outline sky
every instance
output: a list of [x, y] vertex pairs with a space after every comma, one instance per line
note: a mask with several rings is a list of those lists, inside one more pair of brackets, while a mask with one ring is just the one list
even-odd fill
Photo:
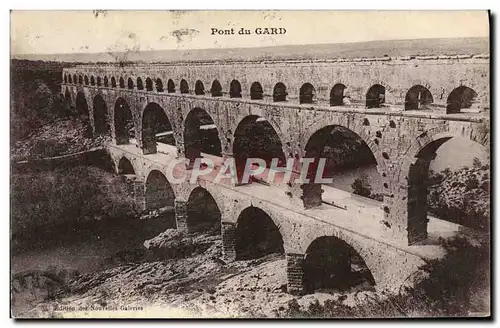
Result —
[[[460, 37], [489, 37], [488, 15], [486, 11], [109, 11], [96, 13], [92, 11], [11, 11], [11, 54], [39, 54], [88, 53], [133, 50], [199, 49], [211, 48], [246, 47], [300, 44], [361, 42], [359, 41], [431, 38]], [[251, 29], [252, 35], [211, 35], [212, 28], [223, 29], [234, 28], [236, 33], [240, 28]], [[286, 29], [286, 35], [256, 35], [255, 28], [273, 27]]]

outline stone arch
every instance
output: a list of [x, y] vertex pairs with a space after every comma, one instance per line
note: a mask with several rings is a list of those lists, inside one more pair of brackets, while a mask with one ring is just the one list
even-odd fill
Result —
[[75, 104], [76, 102], [76, 108], [79, 115], [89, 116], [89, 109], [86, 98], [85, 94], [81, 91], [77, 93]]
[[316, 97], [315, 90], [314, 86], [310, 83], [304, 83], [301, 87], [299, 91], [299, 103], [302, 104], [312, 104], [316, 102]]
[[211, 93], [212, 97], [221, 97], [222, 95], [222, 87], [219, 81], [218, 80], [214, 80], [212, 83], [211, 89]]
[[89, 138], [92, 134], [92, 127], [90, 121], [90, 113], [89, 108], [85, 94], [81, 91], [79, 93], [78, 91], [75, 101], [75, 105], [77, 114], [78, 114], [83, 121], [86, 127], [85, 135], [89, 136]]
[[235, 248], [236, 260], [245, 260], [259, 258], [266, 255], [274, 253], [284, 254], [284, 246], [283, 235], [279, 227], [275, 222], [270, 215], [258, 207], [251, 206], [244, 209], [239, 213], [236, 225], [235, 234]]
[[77, 81], [77, 76], [75, 73], [73, 76], [73, 83], [76, 84], [77, 84], [78, 80]]
[[148, 77], [146, 80], [146, 91], [153, 91], [153, 83], [152, 79]]
[[104, 76], [103, 83], [104, 81], [104, 87], [108, 87], [109, 85], [109, 81], [107, 76]]
[[137, 81], [136, 82], [137, 86], [137, 90], [144, 90], [144, 85], [142, 80], [141, 77], [137, 77]]
[[170, 93], [175, 93], [175, 85], [172, 79], [169, 79], [167, 82], [167, 92]]
[[161, 79], [159, 78], [157, 78], [156, 81], [156, 91], [159, 92], [164, 92], [163, 84]]
[[259, 100], [263, 99], [263, 90], [262, 85], [258, 82], [253, 82], [250, 89], [250, 98], [253, 100]]
[[189, 94], [189, 86], [188, 82], [184, 79], [183, 78], [180, 82], [180, 90], [181, 94]]
[[421, 85], [413, 85], [408, 91], [405, 97], [405, 110], [415, 110], [428, 109], [428, 106], [434, 102], [433, 97], [430, 91], [425, 87]]
[[125, 156], [124, 156], [119, 160], [118, 164], [117, 169], [118, 167], [118, 174], [127, 175], [136, 175], [137, 170], [135, 168], [133, 163]]
[[375, 280], [370, 270], [361, 256], [354, 248], [342, 239], [332, 236], [322, 236], [313, 240], [307, 248], [304, 258], [303, 267], [304, 274], [303, 278], [304, 290], [307, 293], [313, 293], [322, 289], [333, 289], [341, 292], [366, 282], [371, 286], [375, 286]]
[[116, 88], [117, 84], [116, 85], [116, 80], [114, 76], [112, 76], [111, 79], [111, 86], [112, 88]]
[[378, 108], [382, 107], [385, 102], [385, 97], [386, 89], [383, 85], [379, 84], [373, 84], [368, 90], [366, 94], [366, 107], [369, 108]]
[[93, 107], [94, 125], [94, 129], [95, 135], [110, 135], [110, 127], [108, 117], [108, 111], [107, 106], [105, 101], [101, 95], [96, 95], [93, 100]]
[[96, 82], [94, 76], [91, 76], [90, 80], [90, 84], [91, 86], [95, 86]]
[[114, 108], [114, 122], [116, 143], [120, 145], [121, 144], [128, 144], [130, 139], [131, 138], [135, 137], [135, 126], [131, 110], [126, 100], [120, 97], [116, 100]]
[[163, 173], [159, 170], [153, 169], [148, 173], [145, 184], [145, 202], [146, 210], [151, 211], [149, 210], [161, 209], [167, 207], [174, 207], [175, 195], [174, 190], [169, 182]]
[[198, 186], [191, 191], [187, 203], [187, 227], [189, 232], [216, 231], [220, 233], [221, 221], [221, 210], [213, 196], [205, 188]]
[[89, 85], [89, 79], [87, 75], [85, 75], [84, 78], [84, 83], [85, 85]]
[[157, 152], [157, 142], [170, 144], [175, 146], [176, 142], [170, 120], [161, 106], [151, 101], [144, 109], [142, 115], [142, 148], [144, 154], [153, 154]]
[[121, 88], [125, 88], [125, 82], [123, 77], [120, 77], [119, 82], [119, 87]]
[[[322, 184], [314, 182], [318, 173], [324, 178], [332, 178], [335, 174], [343, 172], [347, 169], [373, 166], [377, 169], [378, 159], [373, 151], [363, 137], [351, 129], [340, 125], [333, 124], [320, 127], [312, 133], [307, 140], [304, 150], [304, 158], [312, 158], [315, 160], [308, 166], [307, 177], [310, 181], [301, 185], [302, 193], [302, 198], [305, 208], [311, 208], [321, 205], [322, 201]], [[369, 196], [368, 189], [363, 189], [361, 185], [357, 194], [365, 197]], [[323, 172], [318, 169], [319, 160], [325, 158], [325, 163]], [[350, 193], [351, 190], [344, 190]]]
[[266, 163], [266, 167], [270, 167], [273, 158], [278, 158], [278, 166], [282, 167], [286, 167], [286, 157], [283, 151], [283, 147], [282, 140], [279, 133], [270, 122], [256, 115], [248, 115], [240, 121], [234, 133], [233, 155], [235, 159], [238, 182], [240, 182], [243, 175], [247, 158], [257, 158], [264, 159]]
[[78, 79], [78, 83], [81, 84], [83, 84], [83, 79], [82, 75], [79, 75]]
[[64, 83], [68, 83], [68, 78], [67, 74], [64, 74], [63, 79]]
[[204, 95], [205, 93], [204, 85], [203, 85], [202, 81], [198, 80], [197, 80], [195, 84], [195, 95]]
[[70, 92], [68, 87], [65, 88], [64, 99], [64, 109], [69, 113], [71, 110], [72, 105], [72, 101], [71, 92]]
[[281, 82], [277, 82], [279, 83], [276, 83], [273, 89], [273, 101], [276, 102], [282, 102], [286, 101], [286, 100], [288, 93], [287, 93], [285, 84]]
[[216, 156], [222, 157], [222, 148], [217, 127], [212, 118], [206, 111], [198, 107], [195, 107], [189, 112], [184, 121], [184, 137], [185, 157], [190, 160], [190, 165], [193, 165], [195, 159], [201, 157], [201, 153], [207, 153]]
[[96, 81], [97, 86], [101, 86], [102, 84], [102, 80], [100, 76], [97, 76]]
[[[408, 244], [411, 245], [428, 238], [427, 200], [428, 188], [427, 182], [429, 175], [429, 165], [436, 155], [436, 151], [447, 141], [455, 137], [466, 137], [482, 146], [487, 150], [489, 142], [489, 138], [485, 136], [485, 132], [471, 130], [468, 134], [462, 131], [462, 134], [450, 131], [448, 125], [441, 127], [437, 127], [425, 132], [418, 136], [402, 157], [399, 166], [400, 169], [398, 178], [401, 183], [406, 183], [405, 194], [400, 197], [405, 203], [403, 228], [407, 231]], [[476, 130], [481, 129], [477, 126]]]
[[447, 114], [452, 113], [460, 113], [462, 109], [467, 109], [472, 107], [475, 102], [478, 95], [474, 90], [469, 87], [462, 85], [452, 90], [447, 99], [447, 105], [446, 110]]
[[134, 83], [131, 77], [129, 77], [127, 81], [127, 85], [128, 89], [134, 89]]
[[332, 88], [330, 94], [330, 106], [340, 106], [344, 105], [344, 92], [346, 88], [345, 84], [340, 83], [336, 83]]
[[68, 81], [71, 85], [73, 82], [73, 80], [71, 74], [68, 74]]
[[240, 82], [237, 80], [232, 80], [230, 84], [230, 98], [241, 98], [242, 96], [241, 94], [242, 90]]

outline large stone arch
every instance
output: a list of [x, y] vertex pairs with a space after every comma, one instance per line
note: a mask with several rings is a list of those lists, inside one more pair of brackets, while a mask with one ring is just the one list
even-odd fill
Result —
[[228, 128], [228, 121], [224, 114], [224, 109], [221, 105], [216, 102], [206, 101], [198, 99], [193, 97], [187, 101], [180, 102], [179, 106], [181, 113], [177, 118], [182, 118], [177, 127], [179, 128], [180, 136], [185, 143], [183, 139], [185, 132], [186, 120], [192, 111], [196, 109], [201, 109], [207, 113], [213, 121], [217, 129], [218, 137], [221, 143], [223, 153], [228, 150], [228, 143], [225, 134]]
[[116, 144], [128, 144], [129, 142], [130, 136], [129, 132], [131, 123], [134, 132], [134, 136], [137, 136], [137, 126], [133, 111], [132, 110], [127, 99], [119, 95], [115, 100], [113, 104], [114, 108], [114, 116], [113, 120]]
[[368, 146], [376, 159], [378, 170], [381, 174], [385, 172], [385, 162], [382, 153], [381, 147], [373, 141], [373, 136], [369, 136], [369, 126], [363, 125], [364, 120], [360, 118], [358, 119], [352, 119], [349, 117], [342, 115], [337, 115], [333, 114], [316, 120], [302, 132], [301, 143], [302, 147], [300, 148], [301, 156], [305, 156], [306, 152], [305, 148], [308, 141], [316, 132], [325, 127], [332, 125], [336, 125], [350, 130], [359, 136]]
[[90, 117], [90, 111], [89, 102], [86, 95], [84, 91], [78, 91], [76, 96], [75, 99], [75, 107], [78, 113], [78, 114], [83, 115]]
[[[227, 123], [229, 129], [232, 133], [234, 139], [234, 134], [241, 122], [250, 116], [258, 116], [264, 118], [272, 127], [277, 134], [283, 146], [285, 148], [284, 142], [290, 138], [285, 132], [282, 126], [278, 125], [280, 124], [274, 120], [274, 117], [268, 108], [263, 107], [249, 106], [251, 107], [238, 109]], [[232, 146], [233, 142], [229, 146], [229, 152], [233, 152]], [[283, 148], [284, 153], [286, 154], [285, 149]]]
[[473, 107], [474, 103], [476, 103], [478, 97], [478, 93], [470, 87], [464, 85], [460, 85], [460, 86], [453, 89], [449, 94], [447, 98], [446, 111], [448, 113], [460, 113], [464, 109], [468, 109]]
[[[338, 172], [345, 172], [346, 166], [363, 167], [375, 165], [379, 171], [376, 155], [364, 139], [353, 130], [341, 125], [330, 124], [321, 127], [310, 135], [309, 139], [305, 143], [302, 157], [315, 159], [309, 166], [307, 173], [308, 183], [301, 183], [299, 193], [306, 209], [322, 205], [323, 183], [316, 183], [319, 159], [325, 159], [323, 170], [323, 177], [332, 177]], [[338, 158], [339, 151], [347, 155], [347, 161], [343, 158]], [[368, 197], [360, 192], [360, 195]], [[345, 190], [347, 193], [351, 190]], [[333, 146], [334, 150], [330, 150]], [[363, 141], [360, 144], [359, 140]]]
[[125, 171], [127, 164], [128, 166], [127, 162], [131, 164], [130, 165], [133, 171], [135, 176], [140, 176], [141, 170], [140, 172], [140, 167], [138, 167], [135, 159], [130, 157], [128, 154], [123, 154], [122, 156], [118, 158], [114, 158], [115, 163], [116, 171], [119, 174], [131, 174]]
[[429, 130], [419, 135], [412, 143], [403, 155], [398, 165], [399, 169], [391, 180], [393, 181], [390, 186], [394, 196], [390, 203], [391, 207], [387, 206], [384, 208], [387, 221], [395, 225], [398, 230], [402, 231], [409, 245], [417, 243], [427, 239], [428, 234], [427, 227], [427, 199], [428, 187], [425, 182], [428, 178], [430, 162], [435, 158], [436, 150], [443, 144], [454, 137], [466, 137], [484, 147], [487, 152], [489, 144], [489, 135], [481, 124], [477, 123], [476, 125], [462, 126], [457, 126], [451, 130], [449, 124], [444, 124]]
[[236, 260], [258, 258], [274, 252], [285, 253], [285, 240], [283, 236], [283, 232], [275, 219], [266, 211], [259, 207], [251, 205], [242, 209], [238, 213], [236, 217], [235, 233], [234, 237], [235, 257]]
[[198, 185], [191, 190], [187, 199], [187, 214], [186, 225], [189, 232], [212, 230], [215, 229], [220, 230], [222, 215], [222, 211], [216, 199], [211, 192], [201, 186]]
[[443, 124], [422, 133], [418, 137], [413, 140], [407, 150], [403, 154], [399, 167], [400, 168], [398, 177], [399, 181], [404, 181], [404, 178], [407, 176], [409, 165], [414, 162], [418, 153], [428, 145], [433, 142], [443, 139], [450, 139], [454, 137], [464, 137], [479, 144], [484, 147], [489, 148], [490, 140], [489, 130], [485, 130], [484, 124], [490, 123], [488, 121], [483, 123], [477, 123], [474, 125], [470, 125], [467, 129], [463, 127], [460, 129], [450, 129], [450, 124]]
[[177, 144], [174, 131], [174, 126], [175, 122], [170, 119], [166, 110], [159, 104], [155, 102], [149, 102], [141, 112], [141, 144], [144, 154], [153, 154], [157, 152], [157, 148], [156, 141], [157, 143], [156, 133], [163, 128], [172, 130], [172, 139], [174, 144]]
[[[303, 270], [304, 274], [303, 278], [304, 290], [307, 293], [313, 293], [321, 289], [328, 289], [332, 288], [345, 290], [366, 282], [373, 286], [375, 281], [371, 272], [362, 256], [350, 245], [343, 240], [334, 236], [322, 236], [313, 240], [309, 245], [304, 254]], [[353, 265], [355, 265], [362, 270], [353, 271]]]
[[367, 267], [370, 271], [373, 277], [376, 287], [387, 287], [386, 280], [385, 264], [380, 261], [384, 261], [388, 247], [373, 240], [364, 240], [365, 238], [351, 234], [351, 232], [343, 231], [336, 227], [318, 223], [316, 224], [300, 225], [296, 232], [302, 236], [302, 238], [295, 240], [297, 251], [305, 256], [310, 245], [319, 238], [326, 237], [334, 237], [344, 242], [354, 249], [364, 261]]
[[93, 98], [93, 109], [94, 131], [95, 135], [110, 135], [110, 127], [109, 116], [110, 118], [108, 107], [106, 102], [102, 95], [98, 93]]
[[427, 107], [434, 103], [434, 98], [432, 94], [428, 88], [420, 84], [416, 84], [407, 90], [405, 97], [404, 106], [404, 110], [416, 110], [427, 109]]
[[64, 109], [69, 113], [71, 112], [71, 108], [73, 103], [72, 97], [73, 98], [69, 88], [67, 87], [65, 87], [64, 98]]
[[168, 206], [172, 207], [174, 206], [176, 197], [175, 190], [172, 185], [168, 180], [161, 168], [154, 166], [150, 166], [147, 170], [145, 174], [145, 206], [146, 210], [153, 210], [163, 208]]
[[[247, 158], [254, 157], [266, 160], [266, 166], [270, 167], [272, 158], [279, 158], [278, 166], [286, 167], [286, 155], [282, 139], [278, 132], [270, 121], [258, 115], [248, 115], [238, 122], [238, 126], [233, 131], [233, 136], [232, 153], [236, 163], [237, 179], [241, 182]], [[260, 136], [267, 139], [259, 143], [247, 139], [258, 137], [257, 132], [266, 133]], [[263, 148], [258, 146], [269, 146]], [[265, 122], [258, 125], [258, 122]], [[266, 121], [258, 121], [264, 119]], [[263, 140], [259, 138], [258, 141]]]
[[[220, 128], [216, 125], [214, 120], [208, 112], [202, 108], [198, 107], [193, 107], [188, 113], [184, 119], [183, 123], [183, 131], [184, 151], [185, 157], [189, 159], [191, 164], [195, 159], [200, 157], [202, 152], [208, 153], [212, 155], [222, 157], [222, 150], [223, 152]], [[215, 134], [205, 133], [201, 131], [201, 126], [215, 125]], [[213, 143], [208, 139], [213, 139], [217, 138]]]

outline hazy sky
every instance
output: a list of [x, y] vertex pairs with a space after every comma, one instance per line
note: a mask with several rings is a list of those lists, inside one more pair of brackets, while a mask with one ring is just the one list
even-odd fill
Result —
[[[121, 51], [132, 48], [139, 50], [244, 47], [300, 44], [350, 42], [376, 40], [450, 37], [487, 37], [489, 33], [488, 16], [486, 11], [315, 11], [110, 11], [96, 15], [91, 11], [12, 11], [11, 16], [11, 54], [51, 54], [60, 53]], [[228, 29], [233, 28], [237, 31], [242, 27], [253, 31], [258, 27], [284, 27], [288, 32], [283, 35], [211, 35], [211, 28]]]

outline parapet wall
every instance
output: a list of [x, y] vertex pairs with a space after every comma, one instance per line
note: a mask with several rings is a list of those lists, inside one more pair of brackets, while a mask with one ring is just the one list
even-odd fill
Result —
[[368, 89], [377, 83], [385, 87], [385, 103], [391, 105], [404, 105], [406, 95], [411, 86], [422, 85], [431, 92], [436, 106], [445, 107], [448, 96], [452, 90], [460, 86], [466, 86], [473, 89], [477, 94], [476, 102], [479, 108], [489, 108], [489, 55], [431, 56], [340, 59], [317, 61], [284, 61], [180, 63], [120, 66], [116, 65], [90, 66], [85, 65], [63, 70], [63, 76], [87, 76], [88, 81], [99, 76], [101, 80], [115, 78], [118, 84], [121, 76], [124, 80], [126, 89], [128, 78], [132, 79], [134, 88], [137, 88], [137, 79], [141, 78], [144, 84], [148, 78], [154, 81], [160, 79], [166, 92], [169, 78], [174, 82], [176, 94], [180, 92], [180, 81], [184, 79], [189, 87], [189, 93], [194, 94], [196, 81], [202, 81], [206, 93], [210, 91], [213, 81], [216, 80], [221, 84], [223, 96], [228, 96], [231, 82], [236, 79], [240, 84], [243, 98], [249, 97], [251, 84], [257, 81], [261, 84], [265, 97], [272, 97], [274, 85], [279, 82], [286, 84], [288, 102], [298, 102], [300, 87], [305, 83], [311, 83], [315, 89], [317, 103], [328, 103], [332, 87], [336, 84], [340, 83], [346, 86], [346, 92], [354, 103], [364, 103]]

